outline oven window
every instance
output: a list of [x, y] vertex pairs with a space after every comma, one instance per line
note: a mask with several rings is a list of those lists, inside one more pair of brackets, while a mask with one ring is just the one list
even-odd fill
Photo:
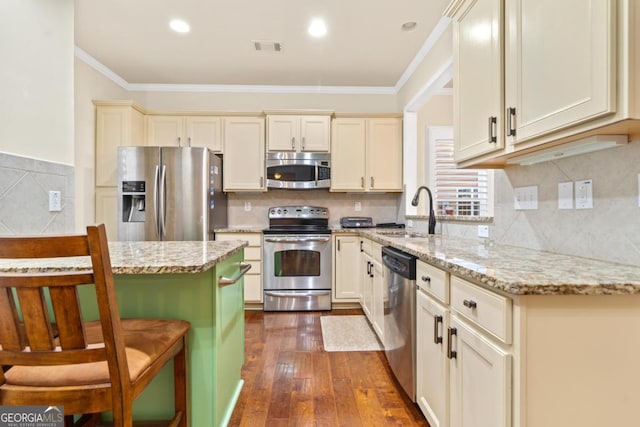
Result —
[[274, 275], [277, 277], [299, 277], [320, 276], [320, 252], [307, 250], [287, 250], [274, 253]]
[[315, 181], [315, 167], [310, 165], [281, 165], [277, 166], [272, 166], [267, 168], [267, 179], [288, 182], [302, 182]]

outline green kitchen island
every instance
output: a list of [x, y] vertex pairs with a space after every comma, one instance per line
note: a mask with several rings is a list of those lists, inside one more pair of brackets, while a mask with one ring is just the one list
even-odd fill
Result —
[[[190, 420], [192, 426], [222, 426], [227, 424], [243, 384], [240, 374], [244, 358], [244, 284], [242, 276], [248, 268], [243, 262], [245, 241], [207, 242], [110, 242], [109, 247], [120, 313], [123, 318], [141, 317], [171, 318], [189, 320], [192, 326], [189, 337], [189, 380]], [[134, 418], [141, 420], [170, 419], [173, 413], [173, 378], [172, 365], [168, 364], [159, 374], [136, 401], [134, 405]], [[3, 260], [0, 264], [0, 271], [19, 271], [55, 268], [65, 270], [86, 268], [89, 260], [71, 257], [63, 264], [54, 263], [36, 264], [27, 260]], [[83, 306], [85, 318], [90, 321], [97, 318], [97, 306], [93, 303]], [[90, 299], [88, 292], [80, 298]]]

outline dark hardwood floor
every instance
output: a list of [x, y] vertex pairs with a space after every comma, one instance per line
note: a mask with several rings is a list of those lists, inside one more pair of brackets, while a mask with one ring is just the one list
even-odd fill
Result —
[[260, 311], [247, 311], [245, 315], [245, 363], [241, 374], [245, 383], [229, 424], [231, 426], [364, 426], [429, 426], [417, 407], [394, 380], [383, 352], [324, 352], [319, 316], [334, 315], [363, 314], [360, 310], [335, 310], [331, 312], [290, 312], [268, 313]]

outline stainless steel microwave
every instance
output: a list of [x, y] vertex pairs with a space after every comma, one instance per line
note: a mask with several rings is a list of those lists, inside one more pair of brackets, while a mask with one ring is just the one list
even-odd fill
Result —
[[305, 153], [277, 152], [267, 153], [266, 165], [267, 173], [267, 188], [294, 189], [308, 189], [329, 188], [331, 172], [330, 165], [330, 154], [313, 152]]

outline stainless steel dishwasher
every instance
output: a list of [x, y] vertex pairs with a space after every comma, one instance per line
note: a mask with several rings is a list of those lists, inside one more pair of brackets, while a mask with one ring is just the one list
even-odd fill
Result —
[[386, 295], [384, 307], [384, 341], [385, 353], [389, 364], [397, 380], [411, 399], [415, 403], [416, 386], [415, 373], [415, 360], [416, 334], [415, 329], [416, 307], [416, 257], [392, 247], [382, 247], [382, 259], [385, 266], [385, 277]]

